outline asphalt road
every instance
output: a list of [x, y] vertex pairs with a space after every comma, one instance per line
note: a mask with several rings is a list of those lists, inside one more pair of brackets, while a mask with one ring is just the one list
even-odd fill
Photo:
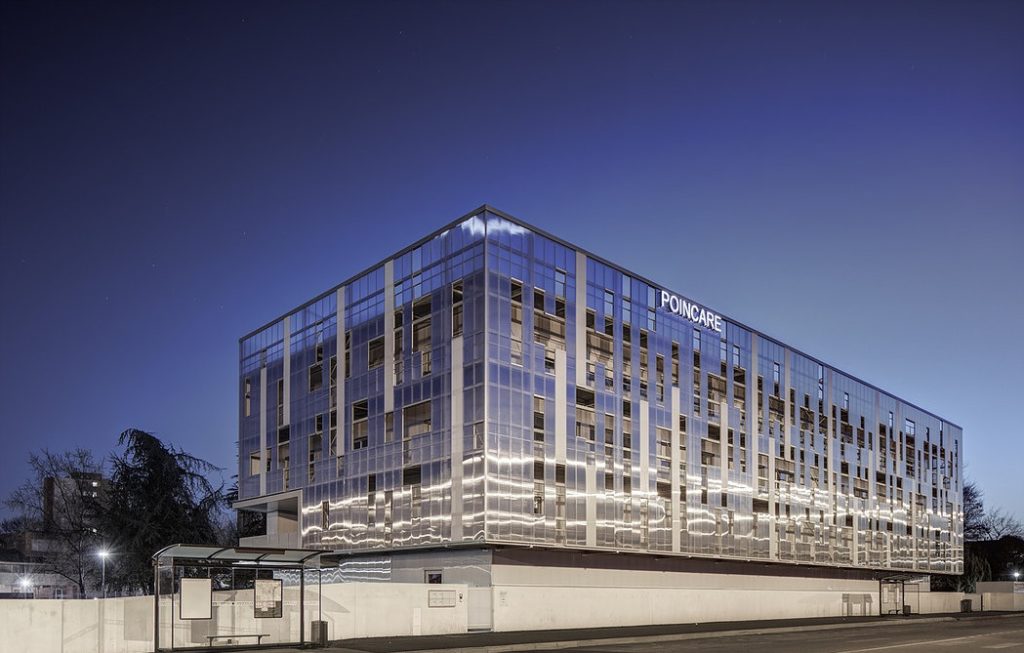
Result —
[[905, 625], [893, 627], [843, 629], [666, 642], [596, 646], [560, 650], [564, 653], [721, 653], [737, 651], [763, 653], [864, 653], [883, 652], [887, 653], [939, 651], [946, 653], [1001, 651], [1024, 653], [1024, 618], [978, 619], [950, 622]]

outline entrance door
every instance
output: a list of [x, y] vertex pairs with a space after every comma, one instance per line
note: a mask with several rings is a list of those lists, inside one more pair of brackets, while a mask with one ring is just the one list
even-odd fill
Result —
[[468, 590], [468, 604], [467, 606], [468, 630], [479, 630], [490, 631], [493, 627], [492, 602], [492, 587], [470, 587]]

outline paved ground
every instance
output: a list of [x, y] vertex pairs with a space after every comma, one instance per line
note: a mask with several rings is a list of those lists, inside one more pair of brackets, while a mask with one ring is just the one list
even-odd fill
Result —
[[[975, 613], [967, 615], [916, 615], [908, 617], [834, 618], [760, 621], [568, 630], [360, 639], [333, 642], [323, 653], [409, 653], [416, 651], [474, 653], [504, 653], [510, 651], [562, 651], [569, 653], [719, 653], [731, 651], [774, 653], [795, 651], [810, 653], [870, 653], [876, 651], [887, 653], [937, 651], [954, 653], [962, 651], [1002, 651], [1024, 653], [1024, 613]], [[262, 653], [295, 653], [296, 648], [262, 649]]]
[[776, 653], [797, 651], [801, 653], [856, 653], [883, 652], [887, 653], [940, 651], [949, 653], [999, 651], [1024, 653], [1024, 619], [976, 619], [935, 623], [910, 624], [898, 627], [863, 628], [771, 634], [666, 642], [585, 647], [559, 650], [568, 653], [720, 653], [735, 651], [756, 651], [760, 653]]

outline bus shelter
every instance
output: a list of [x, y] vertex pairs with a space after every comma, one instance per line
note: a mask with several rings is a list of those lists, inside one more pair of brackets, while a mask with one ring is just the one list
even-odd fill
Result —
[[883, 616], [889, 614], [897, 614], [908, 615], [920, 612], [920, 588], [923, 583], [929, 582], [929, 577], [918, 573], [896, 573], [879, 578], [879, 614]]
[[248, 647], [316, 644], [325, 645], [326, 630], [321, 610], [322, 570], [337, 564], [328, 551], [253, 547], [223, 547], [211, 545], [173, 544], [153, 554], [154, 582], [154, 652], [207, 649], [244, 645]]

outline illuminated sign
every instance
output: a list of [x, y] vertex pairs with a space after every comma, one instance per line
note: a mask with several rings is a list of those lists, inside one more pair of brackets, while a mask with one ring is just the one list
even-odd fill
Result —
[[685, 318], [696, 324], [718, 332], [722, 332], [723, 317], [697, 304], [681, 298], [663, 289], [660, 294], [661, 298], [660, 305], [662, 309]]

